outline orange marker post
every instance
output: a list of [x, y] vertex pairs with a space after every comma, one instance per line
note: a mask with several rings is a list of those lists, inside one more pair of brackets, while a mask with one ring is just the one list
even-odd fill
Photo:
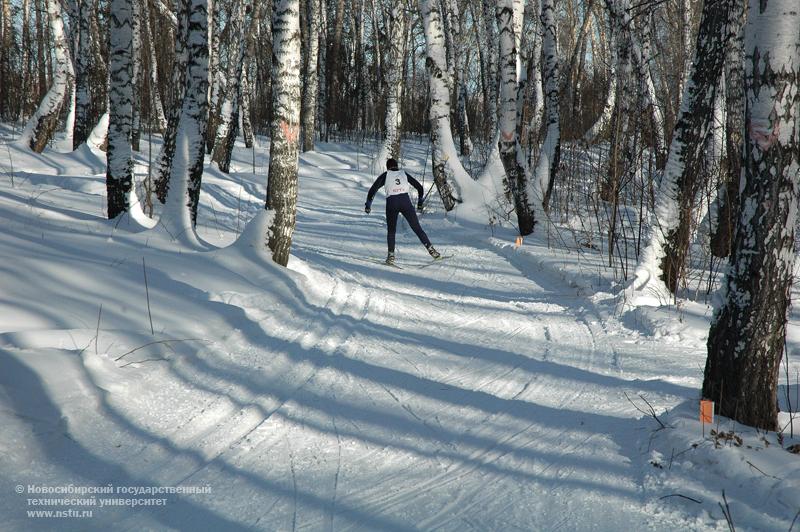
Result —
[[700, 420], [703, 425], [703, 437], [705, 437], [705, 423], [713, 424], [714, 412], [714, 402], [709, 400], [704, 400], [704, 399], [700, 401]]
[[521, 236], [517, 236], [516, 239], [515, 244], [515, 248], [519, 248], [522, 245], [523, 241], [523, 237]]

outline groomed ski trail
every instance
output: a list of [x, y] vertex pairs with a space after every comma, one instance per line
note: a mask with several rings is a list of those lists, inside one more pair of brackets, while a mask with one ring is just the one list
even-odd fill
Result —
[[[306, 278], [293, 289], [264, 286], [260, 293], [252, 289], [258, 278], [230, 279], [225, 292], [209, 294], [185, 281], [178, 292], [198, 305], [194, 319], [209, 331], [226, 331], [214, 341], [178, 344], [167, 361], [121, 369], [102, 354], [114, 351], [115, 331], [103, 331], [100, 347], [83, 348], [96, 330], [40, 331], [42, 349], [12, 349], [17, 335], [0, 336], [0, 353], [11, 376], [0, 382], [14, 411], [0, 414], [14, 447], [27, 449], [0, 466], [1, 477], [32, 484], [210, 486], [211, 494], [174, 497], [164, 509], [106, 509], [90, 521], [62, 523], [65, 530], [456, 530], [682, 530], [715, 526], [713, 520], [698, 522], [648, 495], [643, 485], [647, 439], [656, 426], [634, 409], [625, 396], [645, 395], [659, 409], [671, 407], [693, 394], [697, 383], [682, 384], [669, 377], [672, 367], [688, 365], [682, 345], [649, 344], [611, 318], [602, 318], [589, 301], [560, 277], [493, 240], [484, 229], [459, 225], [434, 214], [422, 217], [422, 225], [439, 251], [454, 257], [429, 267], [393, 269], [364, 259], [385, 257], [385, 229], [379, 195], [371, 216], [363, 213], [363, 201], [372, 178], [359, 171], [352, 152], [336, 151], [302, 156], [298, 220], [289, 267]], [[399, 225], [396, 254], [401, 265], [427, 262], [428, 254], [403, 223]], [[9, 530], [48, 530], [48, 523], [17, 518], [2, 524]], [[202, 271], [207, 280], [230, 272], [215, 262]], [[67, 397], [53, 395], [58, 379], [70, 381]], [[0, 510], [19, 513], [18, 500], [9, 498]], [[63, 336], [81, 338], [72, 349], [63, 347]]]

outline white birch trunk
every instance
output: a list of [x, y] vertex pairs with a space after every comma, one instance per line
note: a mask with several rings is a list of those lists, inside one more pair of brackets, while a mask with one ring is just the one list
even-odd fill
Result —
[[740, 186], [740, 211], [731, 260], [722, 295], [722, 303], [713, 317], [708, 342], [708, 355], [703, 386], [703, 396], [715, 401], [721, 414], [747, 425], [771, 431], [779, 430], [777, 400], [779, 374], [786, 338], [787, 311], [790, 302], [795, 260], [795, 232], [800, 194], [800, 27], [800, 11], [797, 0], [751, 0], [749, 7], [746, 34], [745, 86], [746, 94], [746, 122], [742, 180]]
[[304, 85], [302, 107], [302, 123], [303, 139], [302, 152], [314, 151], [314, 140], [317, 127], [316, 117], [317, 113], [317, 102], [319, 91], [319, 73], [318, 69], [321, 22], [321, 0], [307, 0], [308, 34], [306, 41], [306, 65], [305, 69], [306, 77]]
[[233, 5], [228, 24], [228, 30], [231, 36], [231, 45], [228, 52], [228, 62], [225, 76], [226, 84], [220, 108], [215, 140], [213, 144], [212, 159], [218, 166], [223, 173], [228, 173], [231, 154], [229, 150], [229, 142], [232, 150], [238, 128], [239, 102], [244, 54], [245, 37], [243, 29], [244, 6], [242, 0], [236, 0]]
[[132, 121], [130, 135], [131, 144], [133, 149], [138, 152], [141, 134], [141, 112], [142, 106], [140, 85], [142, 68], [141, 63], [142, 38], [141, 31], [141, 15], [140, 2], [147, 0], [131, 0], [132, 8], [133, 9], [131, 22], [132, 28], [132, 47], [131, 56], [132, 70], [131, 85], [133, 101], [132, 114]]
[[432, 167], [436, 186], [446, 210], [451, 211], [458, 203], [464, 203], [472, 207], [482, 208], [484, 199], [480, 188], [463, 167], [456, 149], [450, 125], [450, 98], [452, 81], [448, 74], [444, 37], [438, 3], [434, 0], [419, 0], [419, 7], [422, 17], [427, 49], [426, 65], [429, 76], [431, 98], [430, 115], [432, 146]]
[[557, 35], [553, 0], [542, 0], [541, 19], [543, 34], [544, 74], [546, 110], [547, 115], [546, 132], [543, 145], [540, 151], [534, 174], [529, 185], [530, 189], [529, 193], [538, 211], [540, 203], [544, 210], [548, 209], [549, 201], [560, 161], [559, 68], [557, 50]]
[[404, 46], [407, 28], [407, 16], [402, 4], [394, 4], [389, 13], [387, 24], [389, 31], [389, 47], [385, 68], [387, 88], [385, 126], [386, 131], [384, 140], [373, 163], [372, 173], [379, 174], [384, 170], [387, 159], [393, 158], [400, 161], [400, 138], [402, 118], [401, 110], [403, 83]]
[[664, 172], [656, 196], [655, 210], [648, 233], [647, 244], [643, 250], [635, 271], [635, 278], [628, 289], [631, 297], [646, 291], [657, 294], [665, 302], [669, 301], [670, 295], [677, 287], [677, 279], [682, 268], [691, 228], [690, 223], [693, 208], [702, 182], [699, 178], [705, 143], [711, 129], [714, 105], [724, 62], [727, 41], [726, 20], [728, 11], [733, 5], [733, 0], [722, 0], [718, 3], [705, 3], [690, 77], [685, 89]]
[[510, 0], [498, 0], [496, 11], [500, 55], [499, 60], [500, 80], [499, 113], [498, 119], [499, 135], [498, 149], [506, 176], [504, 181], [505, 189], [513, 202], [517, 217], [519, 234], [524, 236], [533, 232], [535, 223], [542, 220], [532, 204], [533, 198], [529, 198], [528, 180], [524, 164], [520, 164], [520, 150], [517, 132], [517, 117], [518, 83], [520, 68], [517, 47], [518, 40], [515, 29], [515, 10], [517, 2]]
[[605, 104], [600, 115], [594, 123], [584, 135], [583, 140], [588, 144], [594, 143], [609, 126], [615, 108], [618, 89], [618, 80], [617, 63], [614, 51], [617, 47], [616, 41], [617, 37], [616, 33], [612, 31], [609, 46], [611, 53], [609, 54], [608, 75], [609, 80], [607, 94]]
[[156, 127], [159, 132], [165, 132], [167, 125], [167, 121], [159, 88], [158, 71], [158, 62], [156, 54], [155, 37], [152, 29], [152, 21], [151, 12], [149, 8], [149, 0], [143, 0], [141, 7], [141, 13], [144, 32], [144, 39], [147, 44], [147, 50], [149, 59], [148, 70], [150, 75], [149, 80], [150, 112], [155, 114]]
[[181, 0], [180, 18], [184, 18], [188, 23], [186, 54], [188, 58], [186, 69], [185, 90], [175, 144], [175, 152], [170, 179], [169, 191], [160, 221], [160, 226], [174, 239], [184, 245], [192, 247], [199, 246], [195, 230], [201, 182], [204, 164], [205, 136], [207, 123], [208, 101], [208, 0]]
[[36, 152], [41, 153], [49, 142], [57, 126], [59, 115], [74, 77], [74, 71], [64, 30], [64, 26], [60, 4], [58, 0], [47, 0], [46, 7], [49, 26], [53, 42], [53, 51], [55, 56], [54, 75], [52, 85], [27, 123], [18, 141], [20, 145], [24, 145]]
[[285, 266], [288, 262], [296, 217], [301, 95], [301, 83], [300, 74], [302, 68], [300, 22], [300, 0], [273, 0], [273, 49], [272, 82], [273, 120], [271, 126], [271, 144], [266, 206], [271, 215], [271, 220], [266, 236], [267, 244], [272, 253], [273, 262]]
[[92, 40], [91, 23], [91, 18], [96, 8], [96, 0], [85, 0], [79, 4], [78, 25], [78, 42], [74, 64], [75, 70], [75, 96], [76, 102], [75, 119], [73, 133], [73, 149], [77, 149], [87, 139], [93, 125], [91, 121], [92, 92], [91, 79]]
[[[648, 17], [643, 17], [642, 30], [641, 28], [642, 40], [640, 44], [634, 37], [633, 46], [634, 62], [639, 78], [644, 86], [645, 101], [651, 110], [655, 140], [656, 159], [660, 168], [666, 156], [666, 145], [664, 117], [661, 102], [659, 102], [651, 69], [652, 55], [650, 37], [650, 26]], [[630, 20], [632, 30], [634, 21]]]
[[497, 78], [498, 74], [497, 67], [499, 49], [495, 10], [496, 10], [496, 4], [495, 0], [483, 0], [483, 13], [485, 33], [485, 41], [483, 45], [487, 59], [487, 93], [488, 101], [486, 106], [487, 116], [489, 123], [489, 133], [493, 138], [497, 130], [497, 107], [498, 91]]
[[107, 192], [108, 218], [113, 219], [129, 210], [129, 194], [133, 185], [133, 164], [130, 140], [133, 108], [132, 73], [132, 52], [133, 34], [132, 29], [133, 9], [132, 0], [111, 0], [110, 7], [109, 36], [109, 65], [110, 71], [109, 94], [109, 116], [106, 183]]
[[182, 7], [179, 12], [180, 16], [175, 31], [175, 39], [174, 60], [172, 76], [172, 89], [171, 106], [168, 111], [167, 128], [164, 133], [162, 146], [157, 159], [155, 187], [157, 196], [161, 203], [165, 203], [168, 195], [176, 146], [176, 140], [186, 86], [186, 74], [188, 59], [186, 43], [188, 30], [187, 11]]

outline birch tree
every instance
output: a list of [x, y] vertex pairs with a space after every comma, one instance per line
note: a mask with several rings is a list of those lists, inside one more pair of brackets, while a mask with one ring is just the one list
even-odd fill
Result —
[[491, 138], [494, 138], [497, 128], [497, 120], [498, 114], [497, 110], [498, 88], [497, 80], [498, 74], [498, 66], [497, 68], [499, 46], [498, 37], [496, 12], [496, 0], [483, 0], [483, 12], [484, 40], [482, 46], [486, 55], [486, 70], [485, 74], [486, 82], [486, 99], [485, 110], [489, 125], [488, 132]]
[[459, 203], [463, 201], [463, 190], [453, 191], [453, 184], [460, 189], [466, 187], [471, 180], [458, 157], [454, 142], [450, 125], [450, 98], [452, 81], [448, 73], [443, 27], [438, 2], [434, 0], [418, 0], [422, 19], [427, 51], [426, 64], [430, 86], [430, 96], [431, 100], [429, 115], [431, 126], [432, 154], [432, 169], [437, 190], [446, 210], [450, 211]]
[[269, 212], [269, 226], [266, 238], [274, 262], [287, 266], [296, 218], [298, 158], [299, 152], [299, 129], [301, 98], [301, 65], [300, 0], [273, 0], [273, 41], [272, 87], [273, 119], [271, 126], [271, 142], [266, 207]]
[[129, 194], [132, 188], [133, 175], [132, 148], [130, 138], [131, 134], [133, 99], [132, 82], [133, 78], [132, 51], [133, 37], [132, 27], [133, 9], [132, 0], [111, 0], [110, 5], [109, 36], [109, 65], [110, 71], [109, 94], [109, 115], [106, 182], [108, 209], [108, 218], [113, 219], [129, 210]]
[[92, 42], [91, 21], [96, 9], [96, 0], [84, 0], [78, 4], [78, 18], [77, 23], [78, 43], [74, 60], [76, 100], [75, 123], [73, 131], [73, 149], [77, 149], [81, 144], [85, 142], [94, 125], [92, 113], [92, 71], [91, 67], [92, 51]]
[[318, 68], [320, 35], [321, 31], [321, 0], [307, 0], [308, 35], [306, 39], [305, 70], [305, 81], [303, 85], [302, 106], [302, 123], [303, 139], [302, 148], [303, 152], [314, 150], [314, 141], [316, 130], [316, 122], [319, 87], [319, 72]]
[[219, 169], [224, 173], [228, 173], [233, 149], [238, 131], [239, 114], [241, 95], [241, 84], [245, 50], [244, 19], [244, 5], [242, 0], [235, 0], [228, 24], [232, 42], [228, 55], [228, 63], [226, 71], [226, 83], [216, 131], [216, 140], [213, 144], [213, 161], [217, 162]]
[[738, 0], [722, 0], [704, 3], [691, 72], [685, 88], [678, 120], [675, 127], [663, 176], [656, 195], [656, 208], [649, 232], [648, 243], [641, 255], [632, 288], [639, 291], [648, 286], [664, 295], [663, 285], [673, 294], [677, 289], [679, 278], [684, 267], [689, 247], [693, 221], [699, 214], [694, 211], [698, 204], [697, 198], [704, 185], [700, 179], [706, 141], [710, 132], [714, 114], [714, 105], [724, 62], [727, 39], [726, 26], [728, 12], [733, 9]]
[[717, 223], [713, 228], [711, 243], [711, 252], [718, 257], [729, 257], [732, 247], [733, 233], [738, 211], [739, 180], [742, 166], [742, 150], [744, 131], [744, 28], [746, 16], [746, 2], [737, 2], [736, 8], [730, 11], [727, 25], [728, 39], [724, 69], [726, 111], [725, 116], [725, 158], [723, 166], [726, 171], [725, 179], [718, 193]]
[[186, 10], [182, 9], [175, 21], [175, 43], [172, 76], [172, 86], [171, 105], [168, 112], [167, 121], [167, 127], [163, 135], [162, 147], [157, 157], [155, 187], [157, 197], [161, 203], [165, 204], [170, 186], [170, 179], [176, 147], [176, 142], [186, 86], [186, 70], [188, 62], [188, 55], [186, 45], [188, 30], [188, 21], [186, 17]]
[[546, 132], [531, 184], [531, 193], [535, 200], [540, 202], [547, 211], [560, 161], [560, 123], [559, 100], [559, 79], [556, 26], [554, 8], [554, 0], [541, 0], [541, 23], [543, 31], [544, 79], [545, 90]]
[[177, 131], [168, 195], [160, 222], [163, 228], [174, 238], [188, 245], [198, 245], [194, 229], [196, 223], [201, 181], [203, 172], [208, 108], [208, 0], [181, 0], [178, 19], [187, 20], [186, 47], [186, 69], [185, 88]]
[[795, 257], [795, 228], [800, 190], [800, 36], [800, 11], [796, 0], [750, 0], [746, 32], [746, 55], [745, 66], [746, 110], [740, 207], [729, 272], [726, 278], [722, 303], [713, 318], [708, 341], [708, 353], [703, 386], [703, 396], [715, 401], [719, 414], [732, 418], [744, 424], [768, 430], [778, 430], [777, 393], [779, 369], [785, 343], [787, 316]]
[[385, 162], [389, 157], [400, 161], [400, 139], [402, 117], [403, 65], [405, 60], [404, 49], [408, 27], [408, 23], [405, 5], [401, 3], [394, 3], [389, 10], [386, 24], [388, 31], [389, 48], [385, 65], [386, 100], [385, 123], [385, 139], [375, 159], [373, 172], [378, 173], [383, 169]]
[[536, 201], [536, 197], [529, 197], [527, 176], [516, 127], [517, 113], [517, 103], [518, 55], [514, 25], [514, 2], [510, 0], [498, 0], [496, 10], [500, 54], [499, 61], [500, 80], [499, 115], [498, 125], [500, 133], [498, 145], [501, 160], [506, 176], [504, 182], [507, 194], [511, 196], [517, 216], [519, 234], [524, 236], [533, 232], [535, 219], [534, 208], [530, 201]]
[[[53, 50], [55, 61], [52, 85], [40, 103], [37, 109], [28, 121], [19, 141], [22, 144], [26, 145], [35, 152], [41, 153], [52, 137], [58, 125], [59, 115], [67, 97], [69, 88], [73, 84], [74, 72], [64, 28], [61, 6], [59, 0], [46, 0], [46, 14], [53, 43]], [[45, 72], [43, 53], [40, 63], [40, 72]], [[43, 35], [38, 41], [43, 45]]]
[[610, 58], [607, 63], [607, 68], [608, 86], [606, 94], [605, 103], [600, 114], [592, 125], [586, 132], [583, 137], [583, 141], [588, 144], [592, 144], [600, 137], [610, 124], [615, 107], [618, 90], [618, 83], [617, 62], [612, 51], [616, 49], [616, 36], [612, 30], [610, 41], [610, 49], [609, 54]]

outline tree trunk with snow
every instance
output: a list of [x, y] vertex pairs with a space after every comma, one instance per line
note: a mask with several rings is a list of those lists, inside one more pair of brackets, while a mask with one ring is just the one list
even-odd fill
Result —
[[152, 12], [149, 6], [149, 0], [143, 0], [141, 7], [143, 41], [146, 43], [148, 58], [147, 69], [149, 73], [148, 87], [151, 122], [154, 118], [157, 131], [162, 133], [166, 130], [167, 122], [160, 90], [159, 91], [158, 68], [158, 60], [156, 52], [156, 38], [155, 33], [152, 29], [153, 19]]
[[232, 43], [228, 52], [228, 64], [226, 75], [227, 81], [219, 115], [216, 140], [213, 144], [213, 151], [212, 160], [216, 162], [223, 173], [228, 173], [233, 149], [238, 131], [242, 73], [244, 64], [245, 36], [243, 32], [244, 24], [244, 6], [242, 0], [238, 0], [234, 3], [228, 23], [228, 31], [230, 31]]
[[716, 312], [711, 325], [702, 395], [715, 401], [719, 413], [747, 425], [773, 431], [779, 429], [777, 415], [777, 392], [780, 364], [785, 344], [786, 326], [795, 257], [794, 240], [800, 185], [797, 180], [800, 169], [800, 38], [800, 13], [796, 0], [751, 0], [746, 29], [746, 117], [743, 182], [741, 187], [740, 212], [722, 306]]
[[632, 50], [637, 76], [643, 86], [645, 102], [651, 114], [654, 139], [654, 148], [657, 168], [662, 169], [665, 163], [667, 148], [665, 134], [665, 121], [661, 103], [658, 98], [651, 69], [652, 56], [651, 47], [650, 17], [653, 13], [646, 13], [641, 20], [641, 41], [634, 40]]
[[132, 54], [133, 34], [132, 30], [133, 8], [133, 0], [111, 0], [110, 5], [109, 36], [109, 67], [110, 71], [109, 94], [109, 115], [106, 182], [108, 207], [108, 218], [113, 219], [129, 210], [129, 195], [133, 182], [133, 164], [130, 138], [131, 134], [133, 102], [132, 80], [133, 76]]
[[185, 91], [179, 119], [170, 179], [169, 192], [161, 219], [161, 225], [175, 238], [188, 244], [196, 244], [195, 229], [201, 182], [203, 174], [208, 107], [208, 0], [182, 0], [178, 18], [187, 20]]
[[[210, 5], [211, 17], [209, 29], [210, 33], [211, 45], [209, 53], [209, 74], [210, 84], [209, 115], [207, 129], [206, 150], [208, 154], [212, 154], [214, 145], [217, 139], [217, 129], [219, 125], [221, 109], [226, 84], [230, 81], [222, 72], [220, 66], [220, 55], [219, 51], [222, 45], [221, 39], [223, 30], [221, 26], [222, 14], [222, 2], [217, 2]], [[240, 37], [237, 34], [234, 38]]]
[[161, 203], [165, 204], [170, 186], [170, 179], [176, 147], [176, 140], [186, 86], [186, 71], [188, 60], [186, 44], [188, 29], [188, 23], [185, 10], [181, 10], [176, 18], [174, 60], [172, 76], [172, 104], [168, 112], [167, 128], [164, 132], [162, 146], [158, 156], [155, 184], [156, 194]]
[[383, 144], [376, 157], [373, 171], [378, 174], [384, 167], [385, 162], [389, 158], [400, 159], [400, 147], [401, 137], [403, 77], [404, 47], [408, 27], [407, 23], [408, 17], [402, 4], [394, 4], [390, 10], [387, 22], [389, 41], [389, 48], [386, 60], [385, 68], [387, 95], [386, 93], [385, 138]]
[[[74, 71], [65, 34], [60, 2], [56, 0], [46, 0], [46, 10], [50, 31], [53, 41], [53, 51], [55, 58], [55, 65], [52, 85], [29, 120], [20, 139], [20, 143], [28, 145], [32, 150], [38, 153], [42, 152], [52, 137], [58, 124], [59, 115], [67, 97], [68, 91], [74, 77]], [[45, 72], [44, 61], [40, 61], [40, 72]]]
[[305, 70], [305, 78], [303, 86], [302, 105], [302, 129], [303, 133], [302, 152], [314, 151], [314, 140], [317, 127], [316, 120], [319, 89], [319, 73], [318, 69], [319, 49], [321, 30], [321, 0], [307, 0], [308, 34], [306, 38]]
[[559, 77], [557, 47], [557, 39], [554, 6], [554, 0], [542, 0], [541, 15], [541, 22], [543, 30], [544, 78], [545, 90], [546, 132], [543, 145], [539, 152], [539, 156], [531, 184], [534, 201], [538, 201], [537, 193], [543, 193], [541, 201], [545, 210], [549, 210], [549, 202], [557, 175], [560, 162], [560, 123], [559, 100]]
[[[241, 105], [242, 131], [246, 148], [252, 148], [254, 143], [254, 136], [253, 127], [251, 119], [251, 102], [255, 85], [253, 80], [254, 70], [252, 66], [254, 62], [256, 53], [256, 48], [259, 38], [260, 27], [266, 11], [269, 4], [269, 0], [256, 0], [253, 9], [253, 13], [247, 33], [246, 40], [245, 57], [242, 72], [241, 89]], [[318, 2], [321, 0], [313, 0]]]
[[242, 131], [245, 147], [249, 149], [254, 147], [254, 133], [251, 116], [251, 112], [252, 94], [254, 89], [251, 80], [251, 76], [249, 62], [246, 57], [242, 73], [241, 88], [241, 115]]
[[431, 125], [432, 153], [432, 169], [437, 190], [447, 211], [451, 210], [463, 199], [456, 196], [451, 184], [457, 179], [456, 173], [467, 175], [457, 155], [450, 125], [450, 105], [451, 83], [446, 62], [445, 42], [438, 2], [434, 0], [418, 0], [423, 22], [427, 50], [426, 65], [429, 76], [431, 101], [429, 115]]
[[484, 36], [485, 40], [482, 44], [486, 57], [487, 72], [485, 73], [487, 89], [486, 94], [485, 111], [489, 125], [488, 132], [491, 138], [493, 138], [497, 129], [497, 110], [498, 88], [497, 80], [498, 74], [498, 54], [499, 46], [495, 12], [496, 10], [496, 0], [483, 0], [483, 10]]
[[601, 184], [600, 195], [601, 199], [612, 204], [615, 209], [618, 204], [618, 197], [621, 191], [621, 184], [633, 179], [631, 175], [635, 170], [633, 141], [634, 137], [631, 126], [634, 116], [631, 108], [635, 101], [637, 83], [633, 75], [633, 61], [634, 37], [632, 29], [633, 21], [631, 16], [629, 0], [605, 0], [611, 21], [611, 29], [616, 47], [617, 95], [615, 99], [615, 105], [610, 122], [611, 128], [607, 175]]
[[296, 216], [298, 176], [299, 130], [301, 99], [301, 85], [300, 74], [302, 66], [300, 51], [301, 47], [300, 20], [300, 0], [273, 0], [273, 46], [272, 85], [273, 118], [271, 126], [271, 143], [266, 208], [272, 212], [271, 223], [266, 236], [274, 262], [284, 266], [288, 263]]
[[583, 137], [584, 142], [591, 144], [595, 142], [603, 133], [607, 128], [610, 123], [617, 103], [616, 101], [618, 90], [618, 81], [617, 62], [614, 58], [614, 51], [617, 47], [616, 42], [617, 35], [612, 31], [610, 42], [610, 59], [608, 63], [608, 88], [604, 106], [600, 114], [591, 127], [586, 132]]
[[78, 42], [74, 63], [75, 75], [76, 100], [75, 121], [73, 132], [73, 149], [77, 149], [88, 137], [93, 127], [92, 102], [92, 70], [91, 66], [92, 52], [92, 42], [91, 19], [96, 9], [96, 0], [85, 0], [78, 4], [78, 18], [77, 22]]
[[499, 34], [499, 65], [500, 77], [499, 116], [498, 125], [500, 133], [498, 145], [499, 154], [506, 175], [504, 183], [507, 194], [511, 196], [517, 216], [519, 233], [524, 236], [533, 232], [535, 220], [534, 210], [531, 202], [536, 200], [529, 198], [526, 170], [520, 156], [521, 152], [516, 126], [517, 114], [517, 52], [514, 25], [514, 4], [512, 0], [498, 0], [496, 8], [497, 25]]
[[711, 240], [711, 252], [718, 257], [728, 257], [731, 251], [735, 222], [738, 216], [738, 202], [739, 186], [742, 163], [742, 151], [744, 131], [744, 27], [746, 16], [746, 1], [738, 0], [735, 8], [729, 12], [728, 25], [728, 34], [729, 38], [726, 54], [724, 71], [726, 111], [725, 115], [726, 157], [724, 166], [727, 170], [727, 175], [718, 196], [717, 220]]
[[651, 223], [649, 239], [636, 270], [635, 288], [639, 289], [661, 278], [670, 292], [675, 292], [686, 262], [692, 228], [693, 210], [697, 204], [697, 198], [704, 185], [700, 179], [706, 141], [711, 129], [714, 113], [714, 104], [724, 61], [727, 41], [726, 26], [728, 12], [734, 7], [736, 0], [722, 0], [704, 4], [693, 64], [688, 82], [685, 89], [679, 117], [676, 123], [665, 169], [656, 197], [655, 219]]
[[531, 8], [535, 14], [536, 23], [533, 32], [529, 60], [527, 79], [527, 86], [531, 103], [530, 119], [528, 125], [528, 161], [529, 167], [533, 167], [534, 162], [538, 156], [542, 125], [544, 118], [545, 100], [542, 73], [542, 58], [543, 36], [541, 21], [541, 8], [540, 1], [533, 2]]
[[585, 44], [593, 16], [592, 11], [594, 0], [587, 0], [584, 4], [584, 11], [582, 24], [578, 33], [576, 43], [569, 60], [566, 76], [566, 100], [573, 112], [577, 111], [577, 93], [580, 82], [579, 81], [583, 73], [577, 68], [580, 62], [579, 58], [585, 55]]

